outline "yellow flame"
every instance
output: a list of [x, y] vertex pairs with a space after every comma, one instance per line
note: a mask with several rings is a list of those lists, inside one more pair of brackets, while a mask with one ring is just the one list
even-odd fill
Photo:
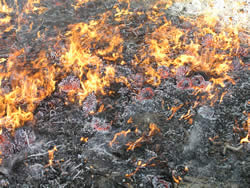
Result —
[[250, 113], [248, 113], [247, 125], [247, 129], [248, 133], [247, 133], [246, 137], [242, 138], [240, 142], [241, 144], [244, 143], [250, 143], [250, 138], [249, 140], [250, 136]]
[[57, 149], [55, 145], [53, 148], [54, 149], [48, 150], [49, 160], [49, 162], [46, 167], [48, 166], [52, 166], [53, 164], [54, 156], [54, 152], [58, 150]]
[[88, 140], [88, 137], [81, 137], [80, 141], [84, 142], [85, 144]]

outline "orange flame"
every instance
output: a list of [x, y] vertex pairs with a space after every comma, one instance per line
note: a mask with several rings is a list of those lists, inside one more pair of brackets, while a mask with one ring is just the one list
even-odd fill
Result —
[[250, 113], [248, 113], [247, 127], [248, 132], [246, 136], [247, 137], [242, 138], [240, 142], [241, 144], [244, 143], [250, 143], [250, 138], [249, 140], [250, 136]]
[[149, 127], [150, 131], [149, 131], [148, 135], [143, 135], [134, 142], [130, 142], [126, 144], [128, 146], [127, 151], [132, 151], [137, 147], [141, 146], [141, 143], [145, 141], [149, 138], [155, 135], [160, 132], [160, 130], [157, 126], [156, 124], [152, 123], [150, 123]]
[[84, 142], [85, 144], [88, 140], [88, 137], [81, 137], [80, 141]]
[[[33, 112], [39, 103], [55, 90], [57, 75], [62, 74], [64, 78], [71, 73], [80, 80], [79, 87], [66, 87], [71, 102], [78, 99], [79, 105], [90, 93], [113, 94], [106, 89], [114, 82], [121, 82], [131, 88], [128, 77], [117, 75], [116, 66], [129, 64], [123, 59], [123, 46], [124, 40], [121, 34], [121, 30], [124, 26], [124, 20], [128, 20], [135, 16], [145, 15], [152, 24], [161, 25], [151, 33], [145, 35], [145, 44], [138, 54], [134, 55], [134, 59], [130, 63], [137, 69], [142, 70], [146, 77], [146, 83], [156, 86], [169, 77], [188, 78], [197, 73], [201, 72], [208, 77], [205, 85], [189, 87], [194, 90], [195, 96], [202, 92], [207, 92], [208, 96], [201, 98], [211, 100], [211, 105], [218, 101], [221, 103], [226, 92], [221, 93], [217, 86], [226, 87], [226, 82], [235, 84], [229, 73], [232, 68], [232, 61], [235, 56], [239, 56], [240, 44], [243, 40], [249, 45], [249, 35], [244, 33], [244, 29], [231, 23], [223, 24], [217, 15], [210, 12], [199, 16], [195, 19], [180, 17], [183, 23], [187, 23], [186, 27], [177, 26], [166, 18], [165, 13], [161, 10], [170, 8], [172, 4], [179, 1], [157, 1], [151, 8], [144, 12], [139, 11], [131, 12], [129, 0], [119, 0], [118, 3], [127, 3], [127, 8], [122, 8], [116, 4], [112, 11], [108, 11], [102, 15], [100, 19], [83, 23], [76, 23], [69, 26], [68, 31], [64, 36], [66, 40], [66, 47], [62, 49], [62, 53], [60, 57], [60, 69], [50, 63], [45, 51], [41, 51], [35, 60], [27, 60], [25, 50], [21, 49], [9, 54], [9, 58], [0, 58], [0, 124], [12, 130], [33, 119]], [[15, 27], [8, 24], [14, 19], [11, 15], [16, 11], [17, 15], [16, 21], [18, 25], [17, 32], [24, 23], [29, 26], [29, 31], [33, 29], [33, 24], [23, 18], [25, 14], [44, 14], [47, 9], [39, 0], [27, 0], [22, 12], [18, 12], [18, 0], [14, 1], [17, 8], [12, 8], [4, 0], [0, 0], [0, 12], [5, 16], [0, 18], [0, 25], [5, 27], [0, 33], [9, 31]], [[160, 130], [151, 124], [149, 135], [143, 136], [129, 146], [130, 151], [141, 144], [144, 140]], [[77, 0], [72, 6], [77, 9], [91, 0]], [[170, 120], [181, 106], [171, 108], [172, 113], [168, 120]], [[110, 145], [116, 140], [117, 136], [121, 135], [125, 136], [129, 133], [125, 131], [115, 136]], [[180, 118], [188, 119], [192, 123], [189, 113]], [[110, 24], [109, 19], [113, 16], [116, 24]], [[37, 37], [45, 37], [44, 33], [36, 32]], [[160, 67], [168, 68], [162, 75]], [[140, 23], [136, 29], [144, 28], [144, 24]], [[182, 73], [178, 71], [181, 67], [187, 69]], [[236, 8], [246, 4], [234, 4]], [[102, 105], [97, 112], [105, 110]], [[57, 42], [61, 40], [61, 36], [56, 38]], [[192, 30], [193, 39], [189, 35]], [[240, 59], [238, 64], [243, 64]], [[247, 138], [250, 133], [249, 128]]]
[[183, 105], [184, 104], [180, 104], [180, 105], [175, 107], [175, 106], [171, 108], [172, 113], [171, 116], [167, 119], [170, 120], [171, 120], [174, 115]]
[[140, 169], [145, 167], [148, 166], [148, 165], [152, 160], [156, 158], [157, 157], [153, 157], [151, 158], [146, 162], [148, 163], [142, 163], [142, 162], [140, 159], [137, 163], [137, 166], [134, 172], [133, 172], [129, 174], [124, 175], [127, 177], [130, 177], [134, 175], [135, 173], [136, 175], [136, 172], [140, 170]]
[[112, 145], [116, 140], [118, 136], [122, 135], [126, 137], [129, 132], [130, 134], [131, 130], [130, 129], [126, 131], [122, 131], [120, 132], [115, 134], [114, 138], [112, 140], [109, 144], [112, 148]]
[[54, 152], [58, 150], [57, 149], [55, 145], [54, 148], [50, 150], [48, 150], [49, 159], [49, 163], [45, 166], [47, 167], [48, 166], [52, 166], [53, 164], [54, 156]]

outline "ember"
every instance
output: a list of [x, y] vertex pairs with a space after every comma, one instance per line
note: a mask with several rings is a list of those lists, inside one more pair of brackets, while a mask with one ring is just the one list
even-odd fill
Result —
[[154, 94], [154, 92], [152, 88], [148, 87], [147, 88], [143, 88], [140, 92], [137, 97], [138, 100], [148, 100], [153, 98]]
[[192, 88], [192, 81], [188, 78], [184, 78], [177, 83], [177, 87], [181, 89], [188, 89]]
[[122, 0], [52, 0], [30, 0], [26, 1], [8, 0], [0, 0], [0, 187], [38, 187], [133, 187], [187, 187], [250, 187], [250, 158], [249, 151], [250, 133], [249, 34], [248, 12], [249, 6], [246, 0], [227, 0], [206, 2], [201, 0], [138, 1]]
[[75, 91], [76, 93], [79, 88], [80, 90], [80, 82], [78, 78], [70, 76], [67, 77], [63, 80], [60, 82], [59, 86], [60, 90], [67, 93], [70, 92]]

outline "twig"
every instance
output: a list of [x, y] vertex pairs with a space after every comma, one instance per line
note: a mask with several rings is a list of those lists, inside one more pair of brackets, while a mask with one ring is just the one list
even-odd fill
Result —
[[72, 171], [76, 170], [78, 167], [82, 166], [82, 163], [81, 163], [75, 167]]
[[29, 139], [27, 134], [25, 130], [24, 132], [27, 143], [28, 147], [30, 147]]
[[241, 145], [237, 147], [230, 146], [229, 144], [225, 144], [223, 152], [224, 156], [226, 153], [227, 149], [238, 152], [243, 148], [243, 145]]
[[73, 180], [83, 171], [81, 170], [79, 171], [78, 172], [73, 178]]
[[57, 172], [50, 164], [50, 169], [54, 172], [56, 173]]
[[43, 153], [41, 153], [30, 155], [26, 158], [36, 157], [43, 156], [43, 155], [47, 155], [49, 153], [47, 152]]

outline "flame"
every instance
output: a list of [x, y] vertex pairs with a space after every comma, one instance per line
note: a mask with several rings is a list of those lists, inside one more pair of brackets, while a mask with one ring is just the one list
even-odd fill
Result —
[[[3, 1], [0, 1], [0, 13], [4, 15], [5, 16], [1, 16], [0, 19], [0, 26], [3, 26], [8, 24], [9, 22], [10, 24], [11, 18], [10, 14], [14, 11], [13, 8], [9, 7], [5, 0], [1, 0]], [[9, 32], [7, 31], [11, 29], [8, 28], [3, 31], [5, 32]], [[2, 33], [2, 32], [1, 30], [0, 33], [0, 37]], [[10, 27], [13, 28], [13, 26]]]
[[174, 115], [183, 105], [183, 104], [178, 105], [180, 106], [175, 106], [171, 108], [172, 113], [171, 116], [166, 120], [171, 120]]
[[[230, 76], [232, 69], [232, 62], [234, 57], [240, 57], [242, 53], [247, 53], [247, 49], [242, 51], [241, 43], [249, 44], [249, 35], [244, 28], [244, 24], [235, 25], [234, 21], [222, 16], [221, 10], [217, 7], [222, 7], [230, 1], [211, 2], [211, 8], [192, 19], [192, 17], [180, 17], [180, 21], [184, 23], [184, 26], [176, 25], [167, 19], [164, 11], [176, 3], [184, 1], [157, 1], [151, 8], [144, 12], [140, 11], [131, 11], [129, 0], [119, 0], [112, 9], [102, 14], [100, 19], [77, 23], [69, 25], [65, 35], [60, 33], [56, 39], [55, 47], [60, 41], [65, 40], [65, 47], [60, 47], [59, 62], [60, 66], [55, 65], [48, 59], [46, 51], [42, 51], [33, 59], [27, 57], [25, 49], [14, 49], [10, 51], [7, 58], [0, 58], [0, 125], [13, 131], [18, 127], [23, 126], [25, 122], [33, 120], [33, 113], [38, 104], [53, 92], [57, 84], [61, 93], [66, 91], [71, 102], [77, 101], [80, 105], [90, 93], [105, 95], [114, 93], [107, 90], [113, 82], [123, 83], [131, 89], [133, 84], [132, 79], [118, 73], [117, 66], [131, 65], [137, 71], [142, 71], [146, 84], [157, 87], [165, 79], [173, 78], [177, 81], [176, 88], [194, 90], [193, 94], [201, 101], [210, 100], [212, 106], [217, 100], [220, 104], [228, 91], [221, 92], [220, 88], [227, 87], [227, 84], [236, 84]], [[18, 1], [14, 0], [15, 8], [10, 7], [5, 0], [0, 0], [0, 13], [4, 15], [0, 19], [0, 24], [3, 28], [0, 34], [11, 31], [14, 27], [16, 34], [24, 24], [28, 25], [28, 32], [31, 32], [34, 26], [26, 17], [31, 14], [40, 15], [45, 13], [48, 9], [38, 0], [27, 0], [21, 11]], [[140, 49], [138, 54], [134, 54], [134, 59], [130, 62], [126, 62], [123, 53], [124, 38], [121, 31], [132, 18], [144, 14], [149, 23], [157, 27], [151, 32], [146, 32], [144, 47]], [[129, 150], [133, 150], [146, 140], [161, 131], [155, 124], [149, 124], [150, 132], [139, 138], [134, 142], [127, 143]], [[70, 75], [79, 79], [79, 85], [61, 85], [56, 83]], [[72, 5], [76, 11], [90, 0], [78, 0]], [[233, 6], [232, 11], [237, 11], [245, 5], [242, 1], [231, 2]], [[118, 136], [125, 136], [132, 131], [130, 129], [116, 134], [111, 142], [110, 147], [115, 142]], [[136, 28], [132, 28], [128, 31], [138, 35], [137, 30], [142, 28], [148, 24], [140, 23]], [[171, 108], [172, 113], [168, 119], [169, 121], [183, 105]], [[190, 111], [179, 119], [189, 119], [189, 123], [192, 124]], [[242, 139], [241, 143], [248, 141], [250, 133], [248, 114], [248, 133], [246, 138]], [[39, 31], [35, 34], [38, 38], [45, 39], [45, 34]], [[241, 23], [247, 23], [247, 17], [242, 17]], [[98, 112], [105, 110], [104, 105], [100, 105]], [[200, 84], [194, 85], [194, 75]], [[199, 97], [199, 93], [207, 93], [207, 95]], [[111, 24], [110, 20], [112, 16], [115, 24]], [[13, 20], [17, 26], [9, 25]], [[195, 101], [194, 106], [198, 106], [199, 102]], [[118, 5], [126, 3], [126, 7]], [[238, 64], [244, 64], [240, 59]], [[127, 123], [133, 123], [129, 119]], [[16, 13], [16, 17], [11, 15]]]
[[41, 14], [45, 12], [47, 9], [46, 7], [42, 7], [40, 1], [41, 0], [28, 0], [26, 4], [25, 5], [24, 9], [24, 13], [28, 14], [33, 13]]
[[191, 118], [192, 116], [191, 112], [190, 114], [191, 110], [189, 108], [188, 112], [180, 117], [179, 120], [184, 119], [186, 120]]
[[141, 144], [144, 140], [145, 142], [145, 138], [146, 137], [142, 136], [139, 138], [134, 142], [130, 142], [126, 144], [128, 146], [127, 151], [132, 151], [137, 147], [141, 146]]
[[159, 132], [160, 132], [160, 130], [157, 126], [156, 124], [152, 123], [151, 122], [149, 126], [150, 130], [150, 131], [148, 135], [149, 137], [153, 136]]
[[244, 143], [250, 143], [250, 138], [249, 140], [250, 136], [250, 113], [248, 113], [247, 126], [248, 133], [247, 133], [246, 137], [242, 138], [240, 142], [241, 144]]
[[[123, 40], [120, 36], [118, 27], [114, 28], [109, 27], [105, 23], [105, 16], [104, 19], [99, 20], [95, 21], [90, 21], [90, 23], [80, 23], [70, 26], [70, 30], [65, 36], [69, 36], [68, 43], [68, 50], [62, 55], [61, 60], [64, 66], [65, 72], [72, 72], [79, 77], [81, 84], [82, 89], [78, 91], [77, 95], [80, 103], [92, 92], [100, 92], [102, 95], [107, 93], [102, 89], [105, 87], [110, 86], [110, 82], [115, 76], [115, 70], [112, 64], [108, 65], [104, 65], [103, 60], [99, 59], [101, 57], [106, 60], [110, 61], [114, 61], [121, 57], [122, 48], [122, 44]], [[107, 43], [109, 45], [98, 49], [97, 47], [99, 41], [103, 44]], [[95, 49], [95, 53], [90, 51], [91, 47]], [[83, 76], [87, 77], [83, 80]], [[92, 44], [94, 40], [96, 43]]]
[[103, 112], [104, 110], [104, 104], [102, 104], [99, 108], [97, 112]]
[[140, 169], [145, 167], [149, 165], [152, 160], [156, 158], [157, 157], [153, 157], [149, 159], [146, 163], [142, 163], [142, 162], [140, 159], [137, 163], [137, 166], [134, 172], [133, 172], [129, 174], [124, 175], [127, 177], [130, 177], [134, 175], [135, 173], [136, 175], [136, 172], [140, 170]]
[[182, 178], [179, 176], [176, 178], [173, 174], [172, 177], [175, 183], [179, 184], [180, 182], [181, 180], [182, 182]]
[[[158, 67], [164, 66], [165, 67], [174, 67], [171, 71], [175, 77], [179, 77], [177, 70], [179, 67], [186, 66], [193, 72], [202, 72], [207, 75], [211, 75], [208, 81], [212, 84], [207, 88], [193, 87], [193, 89], [208, 92], [209, 96], [208, 99], [212, 101], [212, 104], [217, 101], [219, 94], [216, 89], [218, 86], [225, 87], [225, 82], [230, 82], [235, 85], [235, 81], [227, 74], [231, 71], [231, 63], [235, 55], [235, 50], [240, 48], [240, 44], [238, 35], [240, 30], [240, 26], [236, 26], [229, 22], [229, 24], [222, 24], [218, 16], [210, 13], [205, 12], [195, 20], [187, 17], [180, 17], [184, 22], [189, 23], [189, 26], [182, 28], [176, 26], [170, 21], [164, 19], [164, 24], [162, 25], [151, 34], [146, 37], [146, 42], [148, 47], [141, 50], [141, 57], [136, 65], [140, 64], [140, 66], [144, 67], [146, 75], [148, 76], [147, 82], [153, 85], [159, 85], [161, 82], [161, 75], [154, 67], [156, 66], [151, 62], [155, 61]], [[153, 15], [147, 16], [155, 22], [163, 15], [160, 13], [154, 13]], [[194, 37], [191, 41], [188, 33], [192, 31]], [[224, 92], [220, 98], [220, 103], [226, 93], [226, 92]], [[188, 77], [189, 73], [188, 72], [183, 76]], [[158, 9], [156, 5], [155, 9]]]
[[80, 141], [84, 142], [85, 144], [88, 140], [88, 137], [81, 137]]
[[160, 132], [160, 130], [157, 126], [156, 124], [152, 123], [150, 123], [149, 126], [150, 131], [149, 131], [148, 135], [143, 134], [143, 135], [134, 142], [128, 142], [126, 145], [128, 146], [127, 151], [132, 151], [137, 147], [141, 146], [141, 143], [147, 140], [153, 136]]
[[133, 123], [133, 118], [131, 116], [127, 121], [128, 125], [129, 124]]
[[82, 7], [82, 5], [88, 2], [90, 2], [90, 0], [76, 0], [76, 4], [74, 5], [75, 4], [72, 5], [74, 8], [76, 10]]
[[22, 67], [25, 61], [19, 60], [19, 57], [24, 53], [23, 49], [13, 53], [9, 58], [7, 62], [7, 68], [1, 67], [5, 65], [0, 65], [2, 70], [7, 70], [4, 72], [0, 73], [0, 79], [2, 84], [4, 80], [5, 81], [9, 81], [11, 89], [1, 88], [0, 93], [0, 109], [2, 109], [0, 116], [0, 124], [4, 125], [5, 127], [13, 130], [18, 127], [24, 124], [24, 122], [28, 121], [33, 119], [33, 111], [36, 107], [38, 103], [46, 97], [51, 94], [55, 87], [54, 75], [55, 69], [54, 67], [48, 65], [48, 61], [44, 52], [40, 53], [39, 57], [31, 62], [28, 62], [32, 65], [27, 64], [26, 68]]
[[130, 129], [126, 131], [122, 131], [118, 133], [116, 133], [114, 137], [110, 143], [109, 144], [111, 148], [113, 144], [116, 140], [117, 138], [117, 137], [122, 135], [126, 137], [129, 132], [130, 134], [131, 130]]
[[55, 145], [53, 148], [54, 149], [48, 150], [49, 159], [49, 163], [45, 166], [47, 167], [48, 166], [52, 166], [53, 164], [54, 156], [54, 152], [58, 150], [57, 149]]

